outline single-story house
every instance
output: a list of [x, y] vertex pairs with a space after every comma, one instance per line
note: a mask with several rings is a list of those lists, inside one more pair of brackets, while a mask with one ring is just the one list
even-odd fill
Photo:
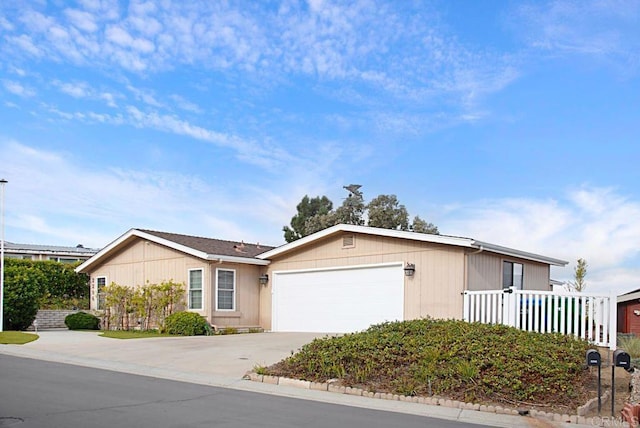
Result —
[[131, 229], [76, 269], [91, 276], [91, 308], [100, 309], [100, 289], [111, 282], [131, 286], [173, 280], [187, 284], [188, 310], [198, 312], [212, 324], [220, 326], [258, 326], [271, 331], [344, 332], [365, 329], [372, 323], [428, 317], [439, 318], [462, 318], [463, 291], [514, 288], [550, 291], [550, 266], [566, 266], [566, 261], [462, 237], [435, 235], [350, 225], [337, 225], [276, 248], [252, 244], [137, 229]]
[[640, 336], [640, 288], [618, 296], [617, 297], [617, 331], [620, 333], [632, 333]]

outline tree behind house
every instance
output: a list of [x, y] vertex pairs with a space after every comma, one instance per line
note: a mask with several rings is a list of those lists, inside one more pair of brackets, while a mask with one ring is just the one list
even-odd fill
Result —
[[412, 223], [409, 223], [409, 215], [405, 206], [400, 203], [396, 195], [380, 195], [365, 204], [362, 192], [358, 191], [359, 185], [344, 186], [349, 192], [348, 196], [337, 210], [332, 210], [333, 204], [326, 196], [309, 198], [306, 194], [297, 206], [297, 213], [291, 220], [291, 225], [283, 227], [285, 242], [292, 242], [296, 240], [338, 224], [363, 225], [393, 230], [412, 231], [418, 233], [439, 234], [438, 228], [433, 224], [415, 216]]
[[574, 280], [567, 282], [567, 288], [571, 291], [581, 292], [585, 290], [587, 284], [586, 283], [585, 278], [587, 274], [587, 269], [588, 265], [585, 259], [579, 258], [575, 267], [574, 268]]

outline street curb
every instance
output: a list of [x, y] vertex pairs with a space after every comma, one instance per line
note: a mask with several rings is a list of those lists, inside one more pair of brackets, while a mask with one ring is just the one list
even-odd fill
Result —
[[[322, 383], [260, 374], [252, 371], [246, 373], [242, 379], [275, 385], [315, 390], [387, 400], [408, 402], [466, 410], [497, 414], [528, 417], [539, 419], [555, 423], [573, 424], [593, 426], [600, 426], [602, 422], [602, 417], [588, 417], [583, 416], [597, 401], [597, 398], [589, 400], [584, 406], [580, 406], [578, 410], [582, 415], [561, 414], [534, 410], [526, 410], [490, 405], [482, 405], [478, 403], [469, 403], [437, 397], [407, 396], [395, 394], [368, 391], [363, 389], [338, 385], [336, 380]], [[602, 398], [604, 402], [609, 397], [604, 394]]]

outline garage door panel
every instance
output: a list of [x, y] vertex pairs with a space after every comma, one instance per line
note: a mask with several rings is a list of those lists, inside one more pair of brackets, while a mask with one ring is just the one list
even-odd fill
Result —
[[386, 265], [352, 269], [343, 269], [288, 273], [284, 272], [274, 273], [273, 318], [273, 330], [281, 331], [334, 332], [338, 333], [355, 331], [365, 329], [371, 324], [403, 318], [403, 297], [404, 279], [401, 265]]

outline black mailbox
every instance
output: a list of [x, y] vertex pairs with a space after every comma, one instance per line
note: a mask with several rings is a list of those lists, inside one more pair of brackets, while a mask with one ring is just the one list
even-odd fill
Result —
[[618, 367], [622, 367], [626, 370], [630, 370], [631, 366], [631, 359], [629, 354], [623, 350], [619, 349], [615, 351], [614, 350], [613, 359], [614, 366]]
[[600, 353], [596, 350], [595, 349], [591, 349], [586, 351], [586, 362], [588, 366], [601, 366], [601, 357]]

